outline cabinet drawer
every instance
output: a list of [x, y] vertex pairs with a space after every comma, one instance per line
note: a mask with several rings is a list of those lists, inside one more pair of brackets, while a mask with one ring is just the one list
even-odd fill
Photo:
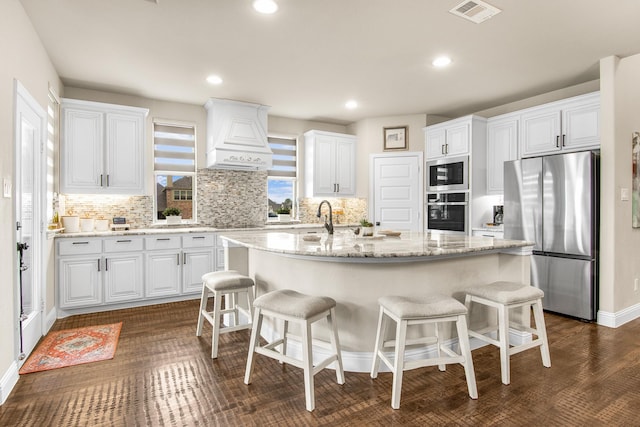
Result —
[[111, 253], [118, 252], [143, 251], [143, 238], [132, 238], [123, 236], [116, 239], [105, 239], [104, 244], [104, 252]]
[[101, 239], [67, 239], [58, 242], [58, 256], [100, 253], [102, 252], [102, 243]]
[[160, 236], [156, 237], [145, 237], [145, 248], [148, 250], [173, 249], [181, 249], [181, 241], [179, 236]]
[[182, 248], [205, 247], [210, 247], [212, 248], [215, 244], [215, 234], [189, 234], [182, 236]]

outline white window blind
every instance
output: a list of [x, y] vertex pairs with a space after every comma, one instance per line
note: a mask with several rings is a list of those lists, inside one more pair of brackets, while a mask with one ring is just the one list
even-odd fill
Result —
[[154, 122], [154, 171], [160, 171], [183, 172], [195, 172], [196, 168], [195, 157], [195, 128], [192, 126], [184, 126]]
[[268, 170], [268, 176], [272, 177], [297, 178], [297, 166], [296, 162], [297, 152], [296, 139], [285, 138], [269, 137], [268, 142], [273, 154], [272, 168]]

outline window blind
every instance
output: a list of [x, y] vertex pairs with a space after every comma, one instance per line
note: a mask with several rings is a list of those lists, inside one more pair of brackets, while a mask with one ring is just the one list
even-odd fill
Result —
[[297, 148], [296, 139], [285, 138], [269, 137], [268, 140], [269, 145], [273, 153], [272, 168], [268, 170], [268, 176], [273, 177], [277, 177], [296, 178], [297, 174], [297, 165], [296, 161], [297, 155]]
[[153, 131], [154, 139], [154, 170], [159, 171], [182, 172], [195, 172], [196, 167], [195, 160], [195, 127], [166, 124], [154, 122], [154, 127]]

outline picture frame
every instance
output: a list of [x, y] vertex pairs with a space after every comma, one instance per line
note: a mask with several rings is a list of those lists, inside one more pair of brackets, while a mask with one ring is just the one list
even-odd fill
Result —
[[408, 150], [408, 126], [395, 126], [393, 127], [384, 127], [383, 130], [384, 151], [401, 150]]

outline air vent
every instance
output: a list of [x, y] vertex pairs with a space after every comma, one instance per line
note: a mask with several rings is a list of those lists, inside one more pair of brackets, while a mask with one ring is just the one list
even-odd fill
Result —
[[501, 10], [480, 0], [468, 0], [461, 3], [449, 11], [451, 13], [476, 23], [481, 23], [501, 12]]

